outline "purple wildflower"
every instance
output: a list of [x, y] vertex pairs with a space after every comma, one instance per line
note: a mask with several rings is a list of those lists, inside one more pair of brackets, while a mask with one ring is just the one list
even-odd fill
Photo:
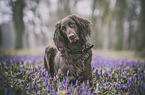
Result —
[[136, 95], [138, 95], [138, 89], [135, 83], [135, 91]]
[[37, 79], [35, 77], [34, 82], [35, 84], [37, 80]]
[[12, 71], [12, 64], [10, 64], [10, 68]]
[[15, 90], [15, 84], [13, 84], [13, 90]]
[[63, 82], [61, 82], [62, 86], [61, 84], [62, 91], [64, 87], [63, 86]]
[[97, 83], [97, 91], [99, 91], [99, 83]]
[[58, 88], [60, 88], [60, 78], [58, 81]]
[[91, 95], [91, 89], [88, 89], [87, 91], [87, 95]]
[[32, 89], [34, 89], [35, 83], [32, 84]]
[[63, 76], [63, 82], [65, 87], [65, 78]]
[[41, 89], [41, 82], [39, 85], [39, 89]]
[[86, 95], [86, 90], [84, 80], [83, 83], [81, 87], [82, 93], [82, 95]]
[[4, 88], [4, 95], [8, 95], [8, 88], [6, 88], [8, 87]]
[[118, 75], [117, 81], [118, 81], [120, 77]]
[[53, 87], [52, 94], [53, 95], [57, 95], [56, 91], [55, 90], [53, 86], [52, 89]]
[[121, 83], [120, 85], [120, 91], [121, 89]]
[[76, 95], [80, 95], [79, 90], [78, 91], [79, 87], [78, 85], [77, 88]]
[[115, 74], [114, 73], [112, 78], [114, 79]]
[[126, 84], [126, 89], [128, 89], [128, 85], [126, 83], [125, 86]]
[[87, 80], [87, 86], [89, 86], [89, 80]]
[[58, 72], [56, 77], [58, 80], [59, 76], [59, 75]]
[[78, 80], [76, 80], [76, 84], [74, 85], [78, 86]]
[[35, 87], [36, 93], [38, 88], [37, 84], [36, 83]]
[[126, 70], [126, 75], [127, 77], [128, 70]]
[[31, 88], [31, 82], [28, 87], [28, 92], [30, 92]]
[[49, 94], [51, 91], [50, 85], [49, 84], [47, 90]]
[[102, 70], [101, 68], [100, 73], [102, 76]]
[[69, 69], [67, 72], [67, 77], [69, 74]]
[[72, 91], [71, 87], [68, 87], [68, 91], [69, 95], [71, 95]]

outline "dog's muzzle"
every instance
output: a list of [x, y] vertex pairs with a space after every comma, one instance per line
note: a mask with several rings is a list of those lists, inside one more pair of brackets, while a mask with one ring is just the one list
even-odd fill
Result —
[[68, 35], [68, 36], [70, 43], [75, 42], [80, 39], [78, 37], [76, 34], [72, 33]]

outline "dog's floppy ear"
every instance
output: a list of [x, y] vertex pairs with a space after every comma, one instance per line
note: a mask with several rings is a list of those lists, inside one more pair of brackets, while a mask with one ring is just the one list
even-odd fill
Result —
[[64, 38], [62, 37], [60, 28], [61, 26], [61, 22], [60, 21], [56, 24], [55, 28], [57, 28], [55, 30], [53, 39], [55, 44], [57, 48], [60, 52], [64, 52], [64, 47], [65, 49], [64, 44]]
[[90, 36], [91, 32], [90, 23], [91, 22], [86, 19], [80, 17], [74, 14], [69, 16], [71, 17], [70, 18], [74, 20], [75, 21], [77, 25], [79, 30], [81, 31], [81, 35], [84, 40], [86, 41], [86, 37], [89, 36]]

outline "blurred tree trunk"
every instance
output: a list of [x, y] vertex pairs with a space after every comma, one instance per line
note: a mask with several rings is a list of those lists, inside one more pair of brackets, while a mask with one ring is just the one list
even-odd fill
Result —
[[134, 29], [135, 24], [134, 26], [133, 22], [136, 21], [137, 21], [137, 16], [136, 11], [135, 11], [137, 7], [136, 2], [132, 1], [129, 1], [134, 3], [130, 6], [128, 6], [127, 11], [127, 18], [129, 25], [128, 36], [126, 49], [131, 50], [135, 49], [136, 47], [136, 39], [135, 32], [136, 34], [136, 29]]
[[23, 16], [23, 12], [24, 6], [25, 8], [24, 0], [15, 0], [17, 1], [13, 1], [13, 18], [16, 34], [16, 43], [15, 48], [18, 49], [19, 49], [23, 48], [23, 36], [25, 27], [24, 26]]
[[140, 0], [141, 2], [140, 1], [141, 6], [141, 10], [139, 19], [139, 23], [137, 35], [137, 50], [141, 50], [140, 51], [144, 49], [145, 49], [145, 41], [144, 43], [145, 39], [145, 0]]
[[107, 49], [111, 49], [112, 47], [112, 35], [111, 28], [111, 24], [112, 18], [111, 21], [110, 20], [107, 24], [109, 25], [107, 26], [108, 28], [107, 37], [108, 35], [107, 40]]
[[2, 35], [1, 24], [0, 27], [0, 48], [2, 45]]
[[128, 41], [128, 49], [129, 49], [133, 48], [131, 46], [133, 34], [133, 27], [131, 23], [130, 22], [129, 28]]
[[99, 48], [100, 44], [99, 41], [100, 43], [99, 39], [99, 35], [98, 37], [99, 33], [98, 28], [96, 24], [97, 22], [97, 15], [96, 17], [95, 12], [97, 5], [97, 1], [99, 0], [92, 0], [92, 13], [91, 18], [93, 23], [92, 26], [92, 31], [93, 29], [92, 33], [93, 31], [92, 35], [93, 33], [92, 37], [92, 41], [94, 45], [94, 48]]
[[116, 28], [115, 39], [114, 48], [118, 50], [122, 50], [123, 46], [123, 32], [124, 26], [123, 28], [124, 22], [124, 18], [126, 7], [126, 0], [117, 0], [116, 3], [115, 7], [116, 13], [115, 11], [116, 24]]
[[2, 45], [2, 36], [1, 25], [0, 26], [0, 48]]
[[[58, 18], [61, 19], [68, 15], [70, 15], [71, 12], [70, 7], [70, 0], [58, 0], [58, 9], [57, 10], [58, 14]], [[75, 2], [76, 4], [76, 1]]]

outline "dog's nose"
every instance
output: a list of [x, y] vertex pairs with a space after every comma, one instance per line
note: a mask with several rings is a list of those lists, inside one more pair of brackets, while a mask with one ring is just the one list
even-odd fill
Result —
[[75, 36], [72, 32], [69, 36], [70, 39], [74, 39], [75, 37]]

